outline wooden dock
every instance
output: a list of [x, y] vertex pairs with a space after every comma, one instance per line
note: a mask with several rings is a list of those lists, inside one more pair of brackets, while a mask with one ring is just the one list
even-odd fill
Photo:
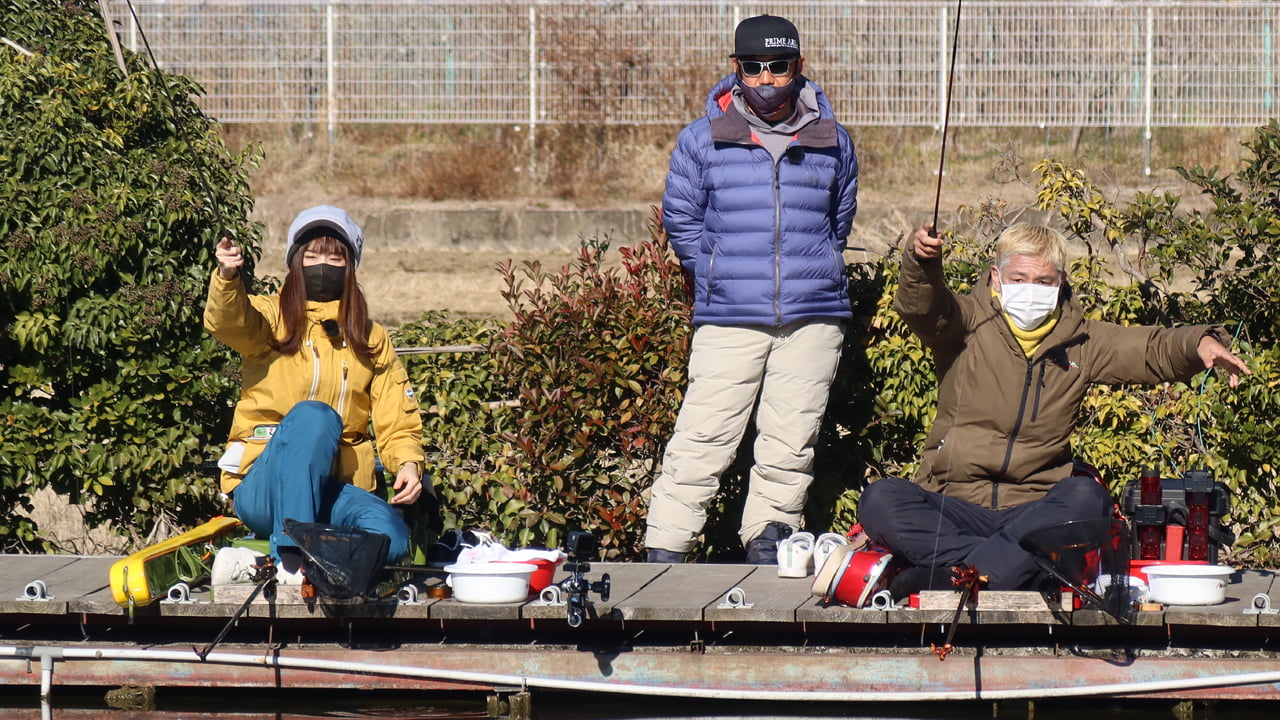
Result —
[[483, 605], [430, 597], [442, 576], [424, 575], [379, 602], [300, 601], [291, 587], [259, 599], [204, 662], [195, 651], [209, 644], [240, 605], [246, 591], [220, 588], [216, 603], [204, 587], [174, 601], [160, 601], [128, 611], [112, 602], [107, 572], [116, 557], [0, 555], [0, 685], [41, 686], [56, 695], [56, 686], [163, 686], [457, 690], [493, 691], [501, 688], [778, 702], [803, 701], [1010, 700], [1085, 696], [1184, 699], [1280, 699], [1280, 616], [1270, 606], [1276, 572], [1248, 570], [1234, 574], [1226, 603], [1207, 607], [1168, 607], [1139, 613], [1131, 625], [1123, 625], [1099, 610], [1052, 610], [1047, 602], [1010, 604], [987, 592], [960, 615], [953, 652], [941, 661], [930, 646], [942, 643], [956, 609], [937, 597], [932, 609], [823, 607], [807, 580], [778, 578], [773, 568], [744, 565], [592, 563], [587, 580], [612, 579], [608, 600], [592, 594], [581, 627], [566, 622], [566, 606], [537, 597], [523, 603]]

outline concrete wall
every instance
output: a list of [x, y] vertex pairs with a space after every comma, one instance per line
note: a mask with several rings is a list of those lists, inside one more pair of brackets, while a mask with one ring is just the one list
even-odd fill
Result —
[[[563, 251], [578, 248], [581, 239], [609, 235], [615, 248], [647, 237], [648, 207], [596, 210], [574, 209], [470, 207], [456, 208], [393, 206], [381, 202], [353, 203], [329, 201], [344, 207], [363, 228], [367, 248], [481, 251]], [[288, 203], [267, 198], [258, 200], [252, 218], [265, 224], [263, 248], [269, 253], [283, 247], [288, 226], [297, 212], [314, 203]]]

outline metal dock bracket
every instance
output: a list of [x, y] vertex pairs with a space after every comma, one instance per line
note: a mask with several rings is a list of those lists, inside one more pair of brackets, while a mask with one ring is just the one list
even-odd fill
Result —
[[27, 584], [24, 588], [23, 595], [15, 599], [21, 601], [36, 601], [45, 602], [53, 600], [54, 596], [48, 594], [46, 583], [42, 580], [36, 580]]
[[1271, 608], [1269, 596], [1265, 593], [1258, 593], [1253, 596], [1249, 608], [1244, 609], [1243, 614], [1255, 614], [1264, 615], [1277, 614], [1280, 610]]
[[739, 586], [735, 586], [726, 593], [724, 601], [716, 607], [719, 609], [748, 609], [753, 607], [753, 603], [747, 602], [745, 591]]
[[185, 582], [178, 582], [169, 588], [164, 599], [159, 602], [166, 604], [189, 604], [198, 602], [191, 597], [191, 587]]

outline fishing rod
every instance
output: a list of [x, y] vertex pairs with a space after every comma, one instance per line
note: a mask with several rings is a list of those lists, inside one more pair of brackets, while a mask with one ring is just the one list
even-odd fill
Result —
[[959, 32], [963, 0], [957, 0], [950, 59], [944, 107], [944, 118], [942, 132], [942, 139], [932, 220], [933, 233], [937, 233], [941, 192], [945, 163], [954, 78], [954, 73], [957, 57]]
[[125, 0], [136, 28], [142, 41], [154, 69], [159, 70], [159, 66], [142, 26], [133, 4], [133, 0]]
[[987, 582], [987, 577], [980, 575], [974, 565], [970, 564], [963, 568], [953, 568], [953, 585], [959, 589], [959, 598], [957, 607], [951, 620], [942, 646], [931, 644], [931, 650], [942, 662], [954, 649], [953, 641], [963, 610], [971, 600], [976, 606], [979, 584]]
[[255, 566], [253, 580], [257, 584], [213, 640], [202, 649], [192, 648], [203, 663], [211, 652], [219, 645], [261, 592], [268, 586], [276, 582], [276, 568], [272, 556], [267, 556], [261, 566]]

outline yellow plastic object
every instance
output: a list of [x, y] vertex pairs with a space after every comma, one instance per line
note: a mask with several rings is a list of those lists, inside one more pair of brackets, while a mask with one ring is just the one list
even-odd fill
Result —
[[114, 563], [109, 574], [111, 591], [115, 602], [122, 607], [144, 606], [166, 595], [170, 587], [184, 579], [182, 549], [216, 539], [241, 526], [241, 521], [232, 517], [218, 516], [184, 533], [133, 553]]

